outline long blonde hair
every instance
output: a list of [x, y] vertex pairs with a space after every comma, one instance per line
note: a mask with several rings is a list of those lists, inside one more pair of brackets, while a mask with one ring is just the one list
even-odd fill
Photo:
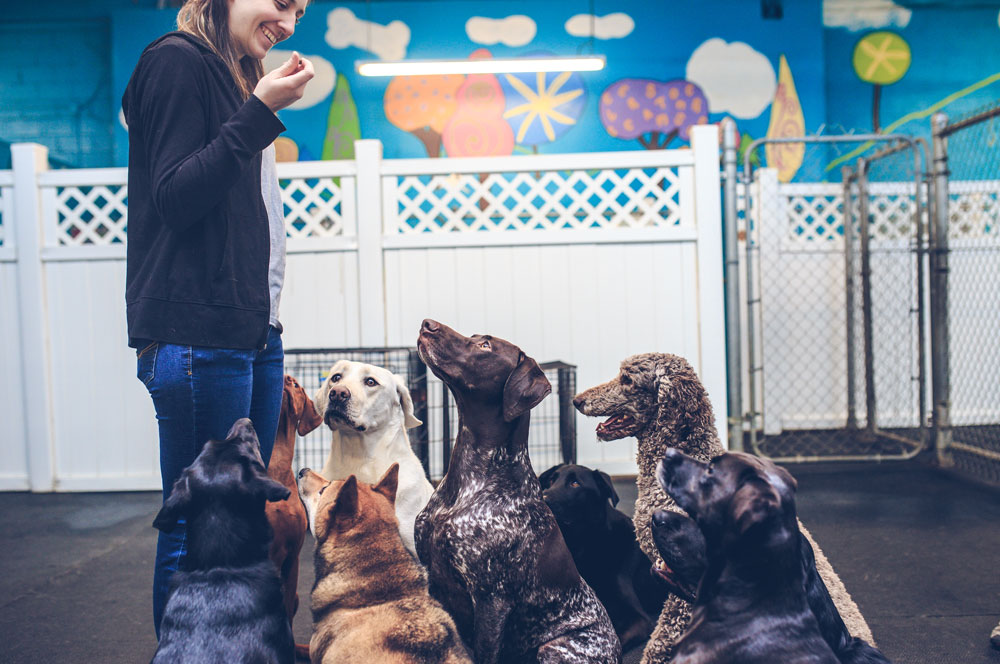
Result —
[[230, 71], [245, 100], [249, 98], [264, 72], [262, 62], [250, 56], [239, 57], [233, 43], [228, 23], [229, 19], [229, 0], [185, 0], [177, 15], [177, 26], [180, 31], [193, 35], [206, 43], [223, 61]]

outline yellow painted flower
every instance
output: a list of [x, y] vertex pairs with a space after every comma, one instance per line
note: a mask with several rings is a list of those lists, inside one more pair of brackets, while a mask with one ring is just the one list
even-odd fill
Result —
[[576, 72], [536, 72], [519, 74], [505, 74], [498, 77], [504, 90], [507, 106], [503, 116], [515, 131], [515, 142], [521, 145], [535, 145], [553, 141], [574, 126], [585, 108], [587, 96], [582, 77]]

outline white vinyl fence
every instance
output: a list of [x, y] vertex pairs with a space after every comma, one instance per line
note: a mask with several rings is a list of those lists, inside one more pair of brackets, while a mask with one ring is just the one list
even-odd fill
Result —
[[[413, 346], [423, 317], [435, 318], [465, 333], [487, 332], [513, 341], [539, 361], [561, 360], [577, 365], [580, 390], [613, 377], [622, 358], [638, 352], [661, 351], [686, 356], [699, 371], [713, 400], [719, 432], [726, 435], [725, 365], [719, 172], [717, 127], [695, 127], [691, 149], [491, 158], [382, 160], [379, 141], [358, 141], [355, 161], [278, 164], [287, 216], [288, 262], [281, 311], [286, 348]], [[125, 344], [126, 169], [47, 170], [45, 148], [24, 143], [13, 147], [13, 171], [0, 171], [0, 413], [4, 425], [0, 449], [0, 490], [152, 490], [160, 488], [156, 427], [151, 401], [135, 375], [135, 354]], [[599, 443], [593, 431], [598, 421], [578, 416], [578, 460], [613, 474], [634, 473], [634, 440]]]

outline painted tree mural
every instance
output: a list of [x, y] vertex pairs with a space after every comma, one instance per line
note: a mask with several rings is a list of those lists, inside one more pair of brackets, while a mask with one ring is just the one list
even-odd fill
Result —
[[395, 126], [416, 136], [424, 145], [428, 157], [439, 157], [442, 143], [442, 134], [448, 121], [456, 111], [458, 104], [456, 92], [466, 79], [462, 74], [421, 76], [406, 76], [396, 77], [391, 80], [384, 95], [384, 111], [387, 119]]
[[[771, 108], [771, 114], [766, 138], [788, 138], [805, 136], [805, 123], [804, 116], [791, 72], [785, 56], [780, 55], [778, 82]], [[778, 179], [782, 182], [790, 182], [802, 165], [805, 152], [805, 143], [766, 143], [765, 153], [768, 166], [778, 170]]]
[[[469, 156], [491, 156], [508, 155], [513, 152], [514, 142], [513, 132], [503, 117], [506, 105], [503, 90], [494, 74], [469, 74], [455, 92], [457, 107], [445, 126], [442, 135], [444, 146], [449, 157]], [[492, 57], [488, 49], [479, 49], [471, 54], [470, 59], [480, 59]]]
[[610, 136], [623, 139], [637, 139], [645, 149], [662, 149], [668, 147], [676, 137], [689, 142], [691, 126], [707, 123], [708, 104], [705, 94], [696, 84], [680, 79], [663, 82], [654, 80], [629, 78], [613, 82], [601, 95], [599, 112], [601, 122]]
[[[498, 77], [506, 98], [506, 109], [503, 116], [510, 124], [515, 133], [515, 142], [520, 145], [530, 146], [537, 152], [538, 145], [553, 142], [575, 126], [585, 110], [588, 96], [583, 78], [578, 72], [527, 72], [521, 73], [504, 74]], [[526, 53], [526, 57], [552, 55], [546, 52]]]
[[858, 41], [853, 52], [852, 62], [856, 75], [864, 82], [873, 84], [873, 130], [877, 133], [881, 132], [879, 111], [882, 86], [893, 84], [900, 80], [907, 72], [911, 63], [911, 52], [908, 43], [896, 33], [885, 31], [869, 33]]
[[344, 75], [338, 73], [333, 98], [328, 116], [327, 129], [320, 158], [324, 160], [345, 159], [354, 159], [354, 141], [361, 138], [359, 118], [348, 80]]

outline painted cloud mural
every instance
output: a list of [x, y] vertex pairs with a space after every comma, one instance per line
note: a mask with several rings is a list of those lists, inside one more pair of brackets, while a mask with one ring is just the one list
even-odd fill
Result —
[[534, 39], [537, 30], [535, 21], [524, 15], [513, 15], [502, 19], [495, 19], [478, 16], [473, 17], [468, 20], [465, 27], [468, 38], [474, 43], [488, 45], [501, 44], [511, 47], [522, 46], [529, 43]]
[[823, 15], [824, 25], [829, 28], [838, 27], [846, 28], [851, 31], [859, 31], [872, 28], [891, 27], [903, 28], [908, 25], [912, 14], [911, 10], [896, 4], [890, 0], [869, 0], [863, 4], [859, 3], [855, 0], [823, 0]]
[[761, 114], [771, 102], [774, 97], [776, 86], [776, 77], [774, 69], [768, 58], [745, 43], [739, 42], [728, 43], [718, 37], [703, 42], [692, 54], [686, 66], [686, 79], [698, 85], [708, 98], [711, 113], [729, 113], [738, 118], [754, 118]]
[[600, 39], [617, 39], [625, 37], [633, 32], [635, 25], [633, 20], [628, 14], [617, 12], [602, 17], [588, 14], [581, 14], [575, 15], [565, 22], [565, 29], [568, 34], [578, 37], [594, 37]]
[[359, 19], [350, 9], [339, 7], [328, 13], [325, 40], [334, 49], [342, 49], [354, 47], [371, 52], [382, 60], [399, 60], [405, 58], [410, 40], [410, 28], [400, 20], [394, 20], [385, 25]]

